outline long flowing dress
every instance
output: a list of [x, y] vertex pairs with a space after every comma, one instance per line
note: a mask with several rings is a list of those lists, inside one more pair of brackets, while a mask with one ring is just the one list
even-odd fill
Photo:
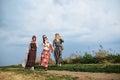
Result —
[[43, 42], [43, 50], [41, 54], [41, 58], [40, 65], [44, 67], [48, 67], [48, 65], [50, 58], [50, 49], [51, 43], [49, 41], [44, 44]]
[[35, 42], [31, 42], [30, 45], [28, 56], [27, 60], [26, 67], [33, 67], [35, 65], [36, 55], [37, 50], [37, 46]]
[[62, 44], [64, 41], [62, 39], [58, 40], [54, 39], [56, 40], [53, 40], [53, 46], [55, 47], [54, 51], [54, 55], [56, 63], [56, 65], [61, 64], [62, 60], [62, 52], [63, 48]]

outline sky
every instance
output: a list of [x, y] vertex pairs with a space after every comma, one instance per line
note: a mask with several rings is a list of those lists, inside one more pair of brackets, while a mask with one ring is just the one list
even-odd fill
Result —
[[[55, 33], [59, 33], [61, 35], [65, 42], [63, 43], [64, 49], [62, 54], [63, 58], [65, 58], [69, 57], [72, 53], [76, 53], [83, 56], [84, 52], [89, 52], [91, 53], [94, 49], [95, 51], [99, 50], [99, 45], [102, 45], [105, 50], [107, 50], [111, 49], [116, 53], [120, 53], [120, 8], [120, 0], [0, 0], [0, 52], [0, 66], [16, 64], [22, 63], [23, 59], [24, 61], [26, 51], [33, 35], [36, 35], [38, 44], [39, 44], [39, 47], [37, 51], [37, 57], [40, 57], [42, 49], [42, 35], [47, 35], [48, 39], [52, 42], [54, 38]], [[51, 53], [51, 57], [54, 59], [53, 53]]]

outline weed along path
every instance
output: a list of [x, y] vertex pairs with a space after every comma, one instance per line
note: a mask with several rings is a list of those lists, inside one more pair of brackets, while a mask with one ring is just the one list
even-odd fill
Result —
[[112, 73], [100, 73], [86, 72], [78, 72], [64, 71], [52, 70], [48, 70], [47, 73], [55, 74], [62, 75], [69, 75], [74, 77], [78, 77], [78, 79], [76, 80], [120, 80], [120, 74]]

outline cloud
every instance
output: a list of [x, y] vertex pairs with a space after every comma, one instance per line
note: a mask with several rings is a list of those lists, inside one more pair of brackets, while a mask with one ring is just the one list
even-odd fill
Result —
[[[34, 34], [38, 36], [40, 36], [43, 34], [47, 34], [50, 38], [51, 41], [54, 37], [54, 34], [57, 32], [61, 34], [67, 41], [82, 42], [90, 42], [107, 41], [111, 41], [115, 39], [120, 39], [119, 35], [120, 33], [120, 16], [119, 18], [120, 11], [118, 7], [120, 7], [118, 3], [120, 1], [115, 0], [114, 3], [112, 0], [108, 1], [102, 0], [96, 0], [98, 1], [93, 0], [89, 1], [90, 0], [32, 0], [18, 1], [12, 0], [10, 3], [4, 2], [4, 4], [2, 8], [3, 13], [5, 13], [2, 18], [2, 27], [1, 31], [2, 35], [0, 35], [0, 37], [6, 36], [7, 38], [8, 43], [15, 43], [26, 42], [31, 38], [27, 38], [30, 37]], [[20, 35], [22, 35], [27, 35], [24, 37]], [[10, 35], [13, 35], [11, 39]], [[13, 39], [14, 37], [14, 41]]]
[[[65, 49], [63, 52], [63, 57], [68, 57], [71, 52], [80, 51], [81, 53], [80, 55], [86, 51], [94, 50], [98, 50], [98, 45], [103, 45], [105, 49], [110, 48], [114, 50], [116, 50], [116, 52], [120, 52], [120, 48], [119, 50], [120, 44], [120, 15], [119, 17], [120, 11], [120, 0], [2, 0], [0, 4], [1, 4], [0, 12], [0, 39], [1, 45], [0, 47], [2, 60], [0, 61], [6, 61], [2, 59], [5, 57], [9, 60], [8, 61], [2, 63], [7, 63], [12, 64], [15, 60], [17, 63], [17, 64], [22, 62], [19, 60], [23, 60], [23, 55], [24, 55], [29, 44], [31, 40], [32, 35], [36, 35], [37, 37], [37, 41], [39, 44], [38, 53], [36, 54], [40, 55], [41, 50], [42, 34], [46, 34], [51, 42], [54, 38], [55, 33], [60, 33], [64, 40], [65, 41], [63, 45], [64, 45]], [[18, 57], [18, 61], [17, 62], [15, 57]], [[13, 58], [11, 62], [11, 57]]]

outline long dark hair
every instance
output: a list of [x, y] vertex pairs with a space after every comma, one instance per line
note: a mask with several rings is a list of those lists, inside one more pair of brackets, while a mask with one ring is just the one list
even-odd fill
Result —
[[45, 35], [42, 36], [43, 40], [44, 45], [45, 43], [45, 38], [47, 38], [47, 36]]

